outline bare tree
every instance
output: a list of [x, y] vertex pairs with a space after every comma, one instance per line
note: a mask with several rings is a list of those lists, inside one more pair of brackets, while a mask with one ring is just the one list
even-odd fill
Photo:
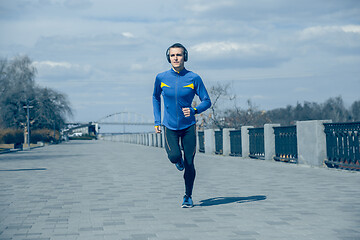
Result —
[[18, 56], [10, 61], [4, 59], [0, 61], [0, 123], [0, 127], [15, 128], [20, 128], [26, 121], [26, 111], [25, 106], [29, 103], [35, 107], [30, 112], [30, 119], [33, 120], [35, 128], [50, 127], [57, 126], [58, 129], [63, 126], [66, 116], [71, 116], [72, 112], [66, 96], [48, 88], [43, 88], [36, 86], [35, 79], [37, 71], [32, 62], [28, 56]]
[[328, 99], [323, 105], [323, 109], [322, 110], [323, 114], [322, 119], [330, 119], [334, 121], [332, 122], [343, 122], [347, 121], [351, 118], [350, 115], [349, 111], [345, 108], [343, 100], [339, 95], [339, 97], [333, 98]]
[[352, 117], [353, 120], [356, 121], [360, 121], [360, 100], [359, 100], [357, 101], [356, 101], [352, 104], [350, 109]]
[[[0, 59], [0, 113], [4, 112], [3, 111], [3, 105], [1, 104], [1, 100], [4, 95], [5, 95], [5, 92], [8, 86], [8, 80], [6, 75], [6, 71], [7, 61], [6, 59]], [[4, 127], [4, 123], [2, 117], [0, 117], [0, 128]]]
[[226, 126], [224, 126], [225, 118], [224, 113], [226, 110], [223, 105], [220, 104], [224, 102], [222, 101], [227, 101], [231, 100], [231, 97], [229, 93], [230, 84], [228, 83], [223, 84], [219, 83], [217, 83], [217, 84], [211, 87], [209, 92], [212, 103], [210, 109], [211, 114], [210, 112], [209, 118], [213, 126], [217, 128], [222, 129]]
[[218, 83], [211, 87], [209, 92], [213, 103], [210, 109], [210, 113], [208, 118], [210, 123], [210, 127], [221, 129], [226, 128], [234, 128], [238, 129], [242, 126], [249, 125], [257, 127], [262, 126], [266, 123], [279, 123], [282, 125], [293, 125], [296, 121], [319, 120], [329, 119], [336, 122], [360, 121], [360, 101], [354, 102], [348, 110], [345, 106], [341, 96], [330, 98], [321, 104], [314, 102], [305, 101], [303, 104], [299, 102], [294, 106], [289, 105], [284, 108], [279, 108], [267, 111], [262, 110], [249, 99], [246, 101], [247, 107], [243, 109], [238, 105], [237, 94], [231, 94], [231, 88], [229, 83]]
[[72, 111], [70, 107], [70, 104], [64, 94], [59, 93], [54, 90], [47, 88], [40, 88], [38, 87], [35, 89], [36, 95], [34, 106], [34, 114], [35, 126], [38, 128], [54, 128], [58, 130], [64, 126], [65, 122], [65, 116], [72, 117]]
[[2, 74], [1, 81], [0, 85], [2, 86], [1, 91], [3, 91], [0, 97], [0, 107], [3, 125], [4, 124], [9, 127], [19, 128], [26, 118], [26, 113], [24, 107], [28, 101], [34, 98], [34, 90], [33, 92], [34, 81], [36, 74], [36, 69], [32, 65], [31, 60], [26, 56], [18, 56], [9, 62], [5, 60], [2, 61]]
[[[242, 126], [250, 125], [255, 126], [261, 126], [265, 124], [266, 123], [271, 122], [267, 115], [266, 111], [260, 111], [256, 105], [250, 100], [252, 99], [248, 99], [246, 103], [247, 103], [247, 109], [241, 109], [241, 108], [237, 106], [237, 101], [234, 101], [234, 107], [230, 109], [227, 110], [226, 115], [226, 126], [229, 127], [238, 129]], [[236, 95], [235, 98], [236, 100]]]

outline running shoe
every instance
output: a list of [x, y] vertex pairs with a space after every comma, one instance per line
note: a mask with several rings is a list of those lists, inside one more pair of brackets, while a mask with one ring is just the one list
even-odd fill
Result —
[[184, 162], [182, 158], [181, 159], [178, 163], [175, 164], [177, 169], [180, 171], [183, 171], [184, 169]]
[[182, 207], [183, 208], [191, 208], [193, 207], [193, 203], [192, 198], [187, 196], [188, 195], [185, 195], [183, 200]]

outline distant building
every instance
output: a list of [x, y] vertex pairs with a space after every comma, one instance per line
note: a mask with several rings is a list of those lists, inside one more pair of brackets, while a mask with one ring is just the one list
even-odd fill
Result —
[[99, 131], [99, 127], [98, 123], [94, 123], [90, 122], [89, 124], [83, 124], [70, 126], [68, 127], [70, 128], [65, 131], [69, 137], [77, 137], [86, 135], [87, 136], [92, 136], [96, 137], [98, 135]]

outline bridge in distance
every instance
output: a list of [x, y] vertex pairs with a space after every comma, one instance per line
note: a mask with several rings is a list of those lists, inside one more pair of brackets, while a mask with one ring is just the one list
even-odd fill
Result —
[[[84, 129], [88, 127], [95, 126], [95, 130], [97, 133], [101, 132], [102, 134], [111, 133], [118, 133], [141, 132], [148, 132], [153, 130], [154, 123], [153, 119], [152, 119], [145, 115], [134, 112], [122, 111], [123, 112], [118, 112], [107, 115], [94, 122], [82, 123], [68, 123], [68, 130], [76, 129], [80, 129], [80, 128]], [[122, 129], [119, 129], [119, 126], [122, 126]]]
[[111, 114], [110, 114], [96, 121], [98, 124], [105, 125], [138, 125], [149, 126], [153, 126], [154, 124], [153, 120], [148, 118], [147, 116], [138, 113], [132, 112], [119, 112]]

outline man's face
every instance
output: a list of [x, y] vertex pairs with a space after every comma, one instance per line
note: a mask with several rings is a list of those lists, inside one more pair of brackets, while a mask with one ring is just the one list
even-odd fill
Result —
[[169, 52], [171, 65], [172, 65], [174, 69], [178, 70], [182, 70], [184, 67], [184, 58], [183, 49], [181, 48], [170, 48]]

